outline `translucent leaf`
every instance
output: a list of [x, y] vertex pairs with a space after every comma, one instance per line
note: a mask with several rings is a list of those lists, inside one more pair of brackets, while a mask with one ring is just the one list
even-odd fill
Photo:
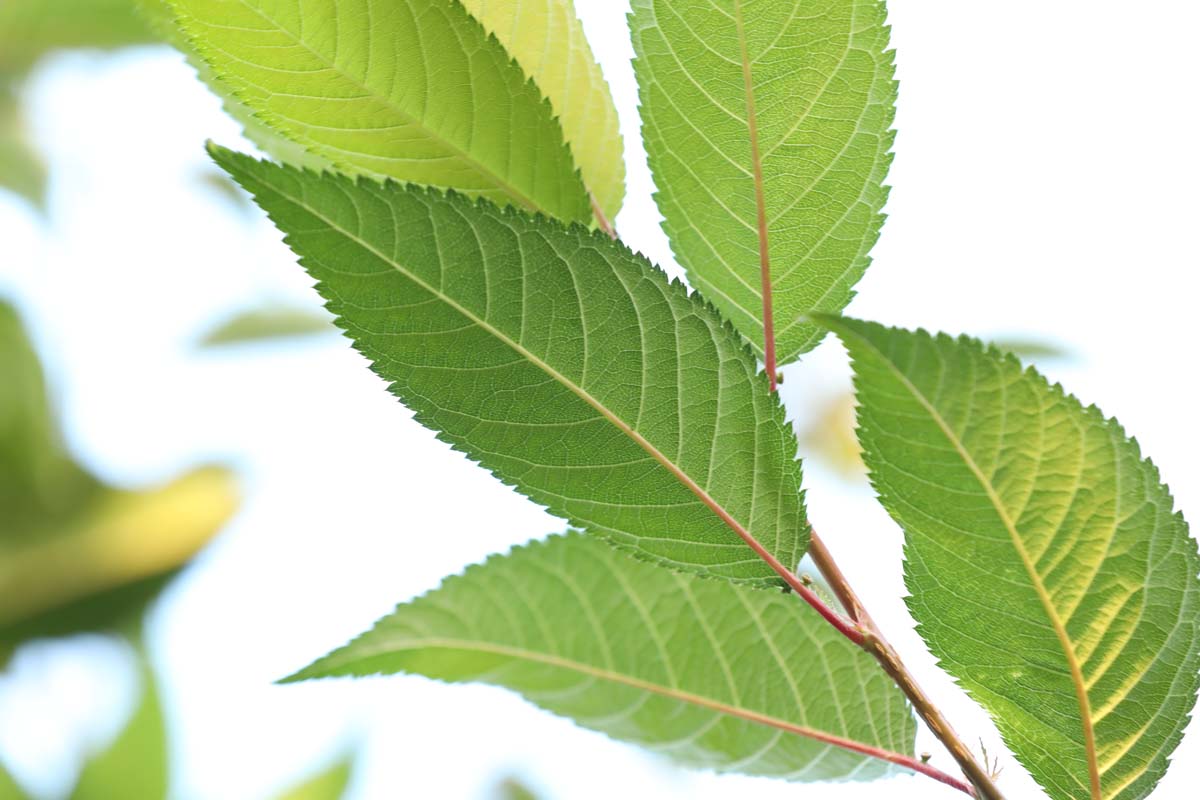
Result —
[[869, 657], [791, 595], [687, 576], [630, 558], [586, 536], [575, 534], [522, 547], [446, 580], [440, 588], [399, 608], [367, 633], [289, 679], [405, 672], [453, 682], [476, 681], [510, 687], [541, 707], [622, 740], [636, 743], [692, 766], [798, 780], [869, 779], [892, 771], [890, 763], [862, 755], [862, 746], [911, 754], [916, 725], [902, 695]]
[[551, 108], [505, 50], [459, 3], [430, 3], [413, 0], [347, 0], [299, 5], [261, 0], [172, 0], [181, 28], [216, 78], [264, 123], [342, 170], [456, 189], [568, 220], [590, 220], [590, 202]]
[[[658, 191], [657, 199], [675, 255], [695, 286], [709, 298], [762, 355], [765, 348], [764, 283], [768, 284], [778, 363], [788, 363], [817, 344], [824, 331], [801, 317], [811, 310], [840, 311], [869, 263], [868, 253], [880, 233], [887, 190], [882, 184], [889, 164], [896, 91], [884, 4], [879, 0], [717, 0], [697, 4], [666, 0], [633, 0], [632, 28], [646, 148]], [[764, 260], [768, 263], [769, 281], [764, 281]]]
[[138, 652], [140, 692], [136, 707], [124, 728], [107, 748], [87, 761], [71, 795], [71, 800], [108, 800], [119, 797], [141, 800], [161, 800], [167, 796], [169, 783], [167, 734], [157, 682], [145, 652]]
[[532, 3], [519, 0], [462, 0], [464, 6], [487, 30], [495, 35], [552, 104], [585, 184], [609, 221], [613, 220], [620, 209], [624, 191], [624, 164], [618, 116], [606, 81], [593, 55], [575, 12], [573, 0], [541, 0]]
[[641, 554], [683, 568], [733, 579], [775, 582], [775, 572], [746, 547], [751, 537], [789, 568], [796, 566], [808, 541], [794, 435], [744, 345], [708, 306], [623, 246], [602, 234], [439, 192], [302, 172], [213, 148], [213, 155], [255, 198], [284, 232], [347, 335], [423, 425], [552, 512]]
[[1156, 469], [1116, 422], [1079, 402], [1013, 358], [970, 339], [909, 332], [852, 320], [828, 320], [850, 349], [858, 387], [860, 436], [880, 499], [905, 530], [907, 602], [924, 638], [943, 665], [991, 712], [1012, 751], [1054, 798], [1144, 798], [1162, 776], [1195, 701], [1200, 663], [1200, 556]]

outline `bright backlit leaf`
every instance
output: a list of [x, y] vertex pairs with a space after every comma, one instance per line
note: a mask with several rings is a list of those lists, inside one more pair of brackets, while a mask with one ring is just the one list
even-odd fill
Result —
[[1196, 545], [1156, 469], [1118, 424], [1093, 407], [1086, 407], [1013, 358], [970, 339], [899, 330], [859, 321], [827, 319], [851, 351], [858, 389], [860, 437], [880, 500], [905, 530], [907, 602], [924, 638], [941, 662], [992, 714], [1012, 751], [1055, 800], [1146, 798], [1164, 772], [1195, 701], [1200, 667], [1200, 564]]
[[206, 61], [214, 77], [262, 122], [344, 171], [388, 177], [418, 184], [448, 187], [567, 220], [586, 221], [592, 217], [590, 202], [552, 109], [507, 52], [458, 2], [431, 3], [414, 0], [354, 0], [301, 4], [256, 0], [171, 0], [190, 46]]
[[675, 255], [696, 285], [763, 355], [765, 343], [763, 257], [766, 252], [778, 364], [786, 364], [816, 345], [824, 331], [801, 317], [811, 310], [839, 311], [849, 302], [882, 226], [896, 93], [885, 8], [881, 0], [719, 0], [691, 3], [668, 0], [633, 0], [632, 27], [646, 147], [658, 192], [657, 199]]
[[462, 0], [464, 6], [487, 30], [495, 35], [552, 104], [587, 188], [610, 222], [621, 208], [624, 191], [624, 168], [618, 116], [605, 79], [593, 55], [575, 11], [573, 0]]
[[636, 552], [681, 568], [734, 579], [775, 582], [774, 572], [738, 536], [753, 537], [788, 569], [794, 568], [807, 545], [808, 528], [801, 499], [795, 437], [744, 344], [704, 302], [608, 236], [436, 191], [297, 171], [212, 147], [213, 155], [271, 216], [314, 279], [337, 323], [422, 424], [552, 512]]
[[854, 748], [864, 746], [911, 754], [916, 725], [902, 695], [866, 653], [840, 635], [792, 595], [683, 575], [633, 559], [586, 536], [574, 534], [524, 546], [446, 580], [440, 588], [400, 607], [365, 634], [289, 679], [404, 672], [455, 682], [478, 681], [509, 687], [542, 707], [617, 738], [644, 746], [688, 765], [797, 780], [870, 779], [894, 770], [886, 761], [864, 756]]

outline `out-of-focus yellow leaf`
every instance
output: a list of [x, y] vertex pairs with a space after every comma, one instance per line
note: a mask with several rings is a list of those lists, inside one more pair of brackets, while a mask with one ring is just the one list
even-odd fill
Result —
[[865, 474], [865, 467], [861, 457], [861, 450], [855, 431], [855, 407], [853, 395], [849, 392], [830, 399], [821, 409], [813, 421], [800, 436], [802, 451], [821, 460], [843, 477], [849, 479], [858, 478]]
[[172, 572], [182, 566], [206, 544], [232, 515], [237, 505], [237, 493], [232, 475], [222, 468], [208, 467], [193, 471], [160, 488], [138, 492], [113, 491], [100, 498], [67, 532], [0, 551], [0, 650], [10, 643], [4, 631], [25, 625], [57, 609]]

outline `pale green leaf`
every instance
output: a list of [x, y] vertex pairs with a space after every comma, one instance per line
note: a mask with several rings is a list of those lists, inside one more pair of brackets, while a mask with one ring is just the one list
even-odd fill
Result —
[[240, 124], [245, 136], [265, 153], [285, 163], [316, 170], [324, 169], [331, 166], [327, 160], [306, 149], [302, 144], [284, 137], [256, 117], [252, 109], [235, 96], [233, 88], [217, 78], [212, 68], [197, 52], [180, 28], [171, 0], [136, 0], [143, 15], [151, 27], [166, 41], [182, 53], [199, 78], [220, 100], [225, 111]]
[[788, 363], [817, 344], [824, 331], [801, 317], [811, 310], [838, 311], [845, 307], [869, 262], [868, 252], [879, 235], [887, 192], [883, 182], [889, 164], [896, 86], [882, 0], [722, 0], [685, 4], [671, 0], [633, 0], [632, 28], [646, 148], [658, 191], [657, 199], [675, 255], [695, 286], [709, 298], [762, 355], [765, 341], [761, 232], [766, 242], [778, 364]]
[[352, 777], [353, 767], [353, 758], [344, 758], [277, 796], [274, 800], [340, 800], [344, 795]]
[[552, 104], [585, 184], [609, 221], [613, 220], [620, 209], [624, 191], [624, 166], [618, 116], [606, 81], [593, 55], [575, 11], [573, 0], [539, 0], [533, 3], [520, 0], [462, 0], [464, 6], [487, 30], [495, 35]]
[[845, 342], [853, 358], [858, 391], [860, 436], [880, 499], [905, 530], [907, 602], [925, 640], [944, 666], [991, 712], [1012, 751], [1054, 798], [1145, 798], [1163, 774], [1196, 698], [1200, 659], [1200, 556], [1156, 469], [1116, 422], [1080, 403], [1013, 358], [970, 339], [898, 330], [852, 320], [826, 320]]
[[209, 348], [271, 340], [285, 340], [333, 332], [328, 315], [312, 310], [281, 305], [266, 305], [237, 313], [221, 322], [205, 334], [199, 342], [200, 346]]
[[219, 81], [263, 123], [343, 170], [451, 188], [569, 220], [585, 221], [591, 218], [590, 202], [552, 109], [503, 48], [458, 2], [427, 3], [416, 0], [343, 0], [299, 4], [257, 0], [172, 0], [185, 35]]
[[169, 783], [167, 732], [156, 679], [146, 654], [139, 649], [138, 656], [140, 691], [135, 709], [117, 738], [104, 750], [88, 760], [71, 795], [71, 800], [111, 800], [115, 798], [135, 798], [139, 800], [161, 800], [167, 796]]
[[365, 634], [289, 679], [404, 672], [450, 681], [481, 681], [511, 688], [538, 705], [621, 740], [633, 742], [693, 766], [800, 780], [874, 778], [895, 768], [852, 749], [863, 745], [908, 755], [912, 750], [916, 725], [902, 695], [866, 653], [847, 640], [792, 595], [682, 575], [628, 557], [586, 536], [574, 534], [519, 548], [446, 580], [441, 588], [400, 607]]
[[602, 234], [435, 191], [296, 171], [213, 147], [213, 155], [257, 200], [286, 234], [341, 326], [419, 421], [508, 483], [574, 524], [669, 565], [734, 579], [775, 582], [774, 572], [742, 542], [752, 537], [791, 570], [808, 544], [795, 439], [777, 397], [769, 393], [748, 349], [711, 308], [628, 249]]

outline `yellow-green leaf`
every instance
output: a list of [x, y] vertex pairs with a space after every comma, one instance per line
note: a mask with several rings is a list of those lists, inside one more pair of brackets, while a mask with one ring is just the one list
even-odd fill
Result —
[[617, 112], [606, 81], [593, 55], [575, 11], [573, 0], [461, 0], [468, 11], [495, 35], [552, 104], [587, 188], [608, 219], [613, 220], [620, 209], [624, 193], [623, 151]]

